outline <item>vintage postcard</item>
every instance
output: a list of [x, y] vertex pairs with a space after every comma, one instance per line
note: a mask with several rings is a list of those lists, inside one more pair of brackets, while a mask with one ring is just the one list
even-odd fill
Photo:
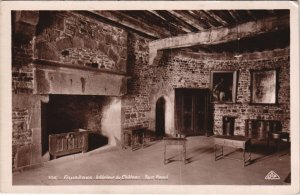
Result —
[[268, 2], [250, 1], [219, 2], [209, 1], [163, 1], [159, 2], [133, 1], [104, 2], [92, 1], [35, 1], [19, 2], [8, 1], [1, 4], [1, 191], [19, 193], [173, 193], [177, 194], [202, 193], [223, 194], [227, 193], [296, 194], [299, 190], [299, 36], [298, 3], [285, 1]]

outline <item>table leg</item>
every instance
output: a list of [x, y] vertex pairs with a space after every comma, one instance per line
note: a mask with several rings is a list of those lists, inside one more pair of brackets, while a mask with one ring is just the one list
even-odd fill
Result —
[[145, 133], [143, 131], [142, 136], [142, 147], [144, 148], [145, 137]]
[[184, 157], [183, 161], [184, 159], [184, 164], [186, 164], [186, 142], [185, 144], [184, 142], [183, 147], [184, 156], [182, 157]]
[[217, 151], [216, 153], [217, 148], [216, 147], [216, 143], [214, 146], [215, 159], [216, 162], [217, 156]]
[[126, 141], [125, 143], [126, 139], [126, 135], [127, 134], [123, 133], [123, 138], [122, 149], [127, 148], [125, 147]]
[[166, 144], [164, 144], [164, 164], [166, 164]]
[[243, 148], [243, 165], [245, 168], [245, 148]]
[[133, 152], [134, 143], [135, 139], [135, 135], [133, 133], [131, 136], [131, 149]]
[[249, 146], [249, 160], [251, 163], [251, 146]]
[[224, 154], [223, 147], [222, 145], [221, 150], [222, 154], [222, 158], [224, 158]]

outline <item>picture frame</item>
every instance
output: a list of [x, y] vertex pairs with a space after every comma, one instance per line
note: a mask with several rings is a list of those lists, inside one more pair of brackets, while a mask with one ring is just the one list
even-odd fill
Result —
[[211, 92], [211, 101], [215, 103], [234, 103], [236, 102], [236, 98], [237, 78], [237, 71], [225, 70], [219, 70], [215, 71], [211, 71], [210, 86]]
[[275, 69], [265, 69], [263, 70], [250, 70], [251, 74], [251, 83], [250, 87], [251, 95], [250, 103], [253, 104], [278, 104], [277, 91], [278, 86], [277, 81], [278, 76], [277, 73], [278, 71]]

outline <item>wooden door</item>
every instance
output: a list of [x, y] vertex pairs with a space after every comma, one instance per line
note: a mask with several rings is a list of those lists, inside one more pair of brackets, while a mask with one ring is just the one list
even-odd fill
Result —
[[209, 91], [206, 89], [175, 89], [175, 122], [176, 130], [184, 134], [189, 135], [201, 135], [208, 134], [210, 121], [209, 116]]

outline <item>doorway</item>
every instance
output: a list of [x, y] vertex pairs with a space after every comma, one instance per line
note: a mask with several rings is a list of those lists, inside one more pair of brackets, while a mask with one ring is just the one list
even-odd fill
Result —
[[157, 100], [156, 105], [156, 123], [156, 128], [155, 132], [157, 137], [162, 137], [165, 133], [165, 117], [166, 103], [165, 99], [162, 97], [161, 97]]

